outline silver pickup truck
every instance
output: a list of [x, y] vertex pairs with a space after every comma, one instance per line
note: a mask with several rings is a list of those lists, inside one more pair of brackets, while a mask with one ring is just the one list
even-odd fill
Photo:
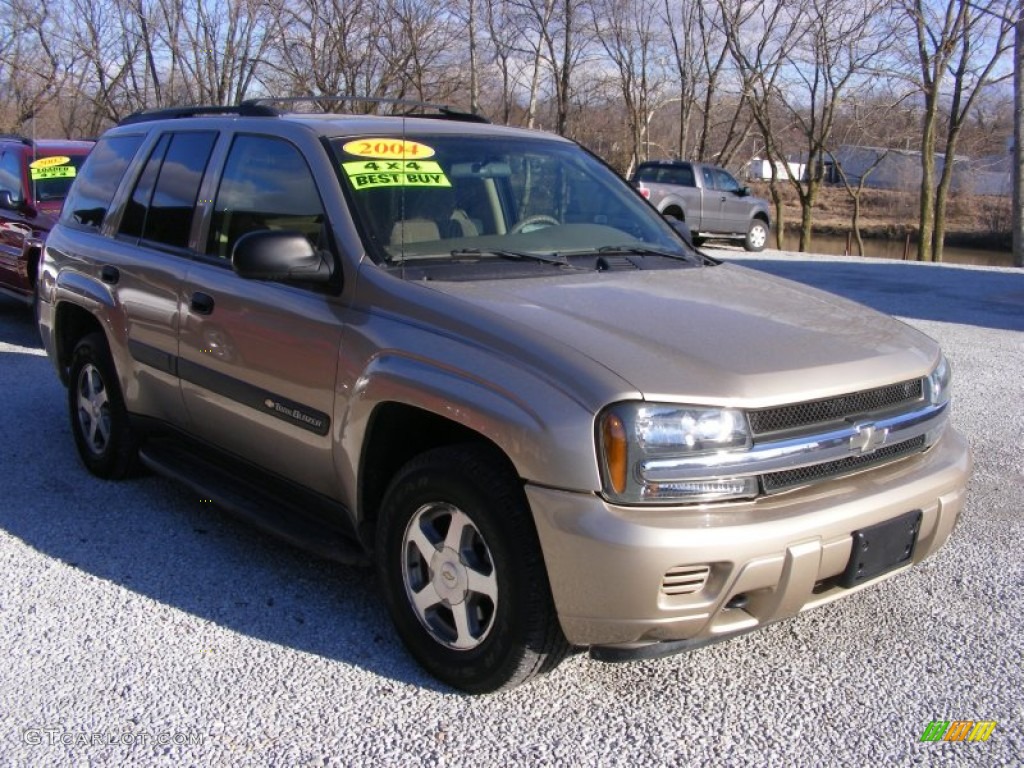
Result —
[[663, 214], [687, 222], [696, 244], [707, 238], [741, 239], [747, 251], [762, 251], [767, 243], [770, 226], [769, 206], [766, 200], [751, 195], [750, 191], [725, 170], [714, 166], [681, 161], [653, 161], [640, 164], [631, 179], [642, 194]]

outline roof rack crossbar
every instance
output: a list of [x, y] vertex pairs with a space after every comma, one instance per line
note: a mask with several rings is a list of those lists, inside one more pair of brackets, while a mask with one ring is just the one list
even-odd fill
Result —
[[165, 119], [173, 119], [208, 115], [229, 114], [252, 117], [269, 117], [281, 115], [280, 111], [265, 105], [243, 103], [239, 105], [174, 107], [170, 108], [139, 111], [124, 118], [117, 124], [126, 125]]
[[414, 117], [438, 117], [469, 122], [490, 123], [488, 119], [482, 115], [455, 110], [446, 105], [421, 101], [395, 98], [342, 95], [315, 95], [295, 97], [261, 97], [245, 100], [240, 104], [250, 106], [262, 106], [268, 103], [294, 104], [299, 103], [334, 102], [353, 102], [375, 104], [382, 104], [416, 108], [437, 110], [438, 115], [422, 114], [410, 111], [395, 114], [397, 116]]

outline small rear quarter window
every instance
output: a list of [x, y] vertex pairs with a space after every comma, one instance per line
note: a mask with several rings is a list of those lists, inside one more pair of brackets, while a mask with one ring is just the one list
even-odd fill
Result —
[[143, 141], [144, 135], [127, 135], [102, 138], [93, 149], [75, 180], [64, 206], [61, 218], [62, 223], [78, 227], [99, 228], [102, 224], [124, 173]]

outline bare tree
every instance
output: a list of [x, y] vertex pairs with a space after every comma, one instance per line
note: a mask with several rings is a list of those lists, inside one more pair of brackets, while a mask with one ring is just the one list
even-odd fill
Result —
[[555, 131], [562, 135], [569, 135], [570, 106], [574, 73], [592, 42], [586, 32], [586, 0], [509, 0], [519, 9], [524, 41], [529, 47], [527, 51], [533, 56], [533, 72], [531, 80], [528, 114], [528, 127], [534, 126], [541, 85], [542, 67], [547, 69], [555, 110]]
[[[913, 48], [909, 53], [917, 68], [915, 83], [923, 99], [921, 131], [921, 170], [918, 257], [921, 261], [941, 260], [945, 226], [945, 210], [955, 168], [957, 143], [967, 116], [979, 93], [993, 81], [993, 71], [1009, 46], [1012, 12], [1009, 0], [948, 0], [944, 3], [904, 0], [902, 8], [912, 27], [911, 41]], [[945, 158], [939, 180], [936, 185], [936, 157], [940, 133], [944, 133]], [[943, 106], [947, 109], [943, 130]]]
[[647, 159], [646, 142], [651, 117], [663, 98], [667, 82], [664, 70], [657, 61], [662, 50], [662, 42], [659, 35], [661, 20], [657, 14], [660, 0], [595, 0], [591, 10], [594, 34], [614, 67], [618, 77], [619, 95], [624, 105], [629, 135], [629, 165], [625, 172], [629, 174], [641, 160]]
[[[785, 132], [779, 124], [784, 122], [776, 108], [778, 95], [786, 61], [786, 49], [801, 43], [806, 30], [796, 25], [795, 21], [801, 14], [800, 0], [785, 0], [769, 5], [763, 5], [757, 0], [718, 0], [720, 21], [729, 51], [737, 67], [744, 95], [760, 131], [772, 172], [769, 188], [775, 211], [776, 246], [782, 248], [784, 227], [783, 204], [778, 188], [780, 179], [779, 168], [787, 168], [784, 141]], [[799, 180], [788, 179], [796, 186], [799, 195], [803, 192]]]
[[806, 169], [802, 179], [786, 174], [801, 204], [800, 251], [810, 249], [813, 208], [823, 177], [824, 163], [837, 111], [844, 100], [859, 88], [868, 88], [874, 68], [887, 50], [895, 33], [894, 16], [887, 0], [785, 0], [771, 9], [751, 12], [749, 0], [739, 0], [729, 7], [729, 0], [720, 0], [729, 47], [747, 85], [751, 109], [764, 137], [770, 161], [784, 162], [779, 121], [790, 128], [801, 146]]
[[271, 3], [275, 0], [157, 0], [160, 10], [163, 41], [173, 62], [182, 71], [177, 83], [191, 103], [232, 104], [245, 99], [255, 84], [270, 42], [267, 32], [270, 22], [280, 10]]
[[35, 118], [42, 108], [56, 98], [67, 79], [71, 66], [71, 54], [60, 48], [55, 21], [47, 5], [24, 0], [5, 0], [0, 8], [0, 101], [5, 106], [0, 113], [3, 128], [10, 132], [20, 131]]

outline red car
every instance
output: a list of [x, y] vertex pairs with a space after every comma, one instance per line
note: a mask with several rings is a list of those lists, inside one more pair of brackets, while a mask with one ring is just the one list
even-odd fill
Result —
[[33, 141], [20, 136], [0, 135], [0, 292], [32, 304], [35, 296], [35, 284], [42, 244], [58, 216], [72, 182], [94, 143], [90, 141], [44, 140]]

